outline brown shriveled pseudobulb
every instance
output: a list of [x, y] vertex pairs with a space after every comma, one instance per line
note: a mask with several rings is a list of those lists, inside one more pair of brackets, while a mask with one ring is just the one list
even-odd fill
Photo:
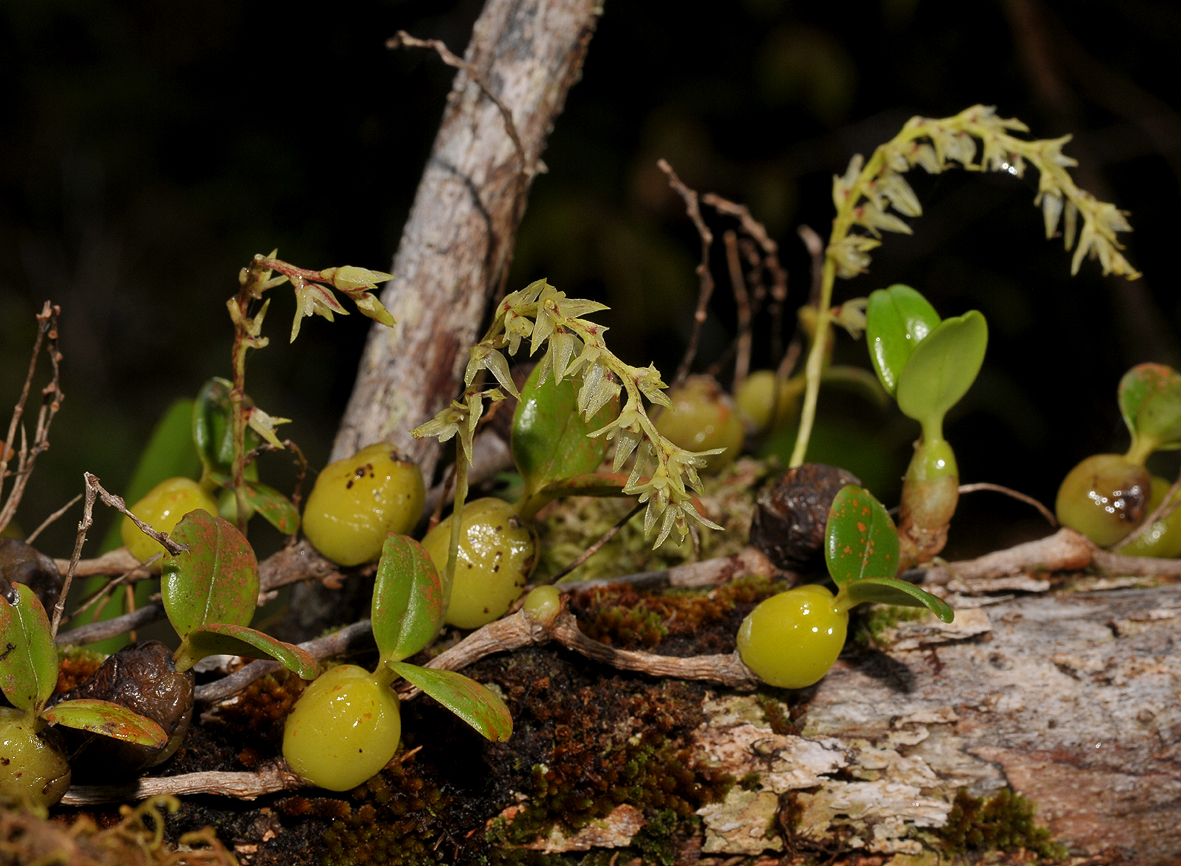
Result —
[[798, 572], [818, 569], [823, 571], [823, 545], [828, 514], [836, 494], [846, 485], [861, 485], [860, 480], [846, 470], [829, 465], [808, 463], [785, 472], [775, 484], [759, 494], [750, 532], [750, 544], [766, 555], [778, 568]]
[[74, 766], [75, 781], [108, 780], [113, 771], [129, 776], [167, 760], [178, 748], [188, 729], [192, 717], [194, 681], [192, 672], [177, 673], [170, 649], [159, 641], [150, 641], [126, 647], [108, 658], [91, 677], [75, 688], [54, 696], [50, 703], [82, 698], [105, 700], [120, 704], [158, 723], [170, 738], [164, 747], [155, 749], [101, 736], [92, 737], [79, 754]]
[[11, 538], [0, 538], [0, 593], [7, 594], [12, 583], [25, 583], [35, 592], [46, 611], [51, 612], [58, 601], [63, 579], [53, 560], [23, 541]]

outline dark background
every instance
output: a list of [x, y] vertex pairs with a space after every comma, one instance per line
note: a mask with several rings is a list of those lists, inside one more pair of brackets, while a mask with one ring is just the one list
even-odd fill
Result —
[[[747, 203], [781, 245], [794, 308], [807, 296], [808, 260], [794, 232], [802, 222], [824, 233], [832, 217], [830, 182], [856, 152], [868, 154], [915, 114], [946, 116], [979, 102], [1026, 121], [1035, 137], [1076, 136], [1065, 151], [1079, 160], [1080, 185], [1132, 213], [1127, 256], [1145, 275], [1139, 282], [1103, 278], [1092, 261], [1073, 279], [1060, 241], [1046, 242], [1034, 198], [1038, 176], [910, 175], [925, 209], [912, 237], [888, 236], [868, 275], [836, 285], [838, 302], [902, 280], [924, 291], [944, 316], [980, 308], [992, 330], [987, 367], [946, 425], [965, 481], [993, 481], [1021, 489], [1051, 504], [1059, 480], [1082, 456], [1128, 446], [1114, 399], [1118, 378], [1134, 362], [1179, 362], [1175, 254], [1180, 222], [1181, 130], [1174, 80], [1181, 37], [1181, 8], [1167, 0], [1016, 0], [955, 5], [905, 0], [842, 4], [747, 0], [688, 15], [682, 3], [608, 0], [584, 70], [553, 133], [520, 235], [510, 289], [543, 275], [569, 294], [604, 300], [614, 351], [634, 364], [654, 359], [670, 378], [684, 346], [696, 294], [697, 236], [654, 163], [666, 157], [689, 185]], [[224, 307], [249, 256], [277, 247], [283, 258], [309, 268], [341, 264], [388, 268], [453, 75], [431, 53], [383, 47], [398, 28], [462, 51], [480, 4], [376, 0], [295, 7], [272, 0], [10, 0], [0, 5], [0, 405], [10, 406], [24, 377], [35, 312], [46, 297], [61, 305], [66, 402], [18, 518], [27, 531], [80, 490], [83, 469], [121, 490], [156, 419], [173, 398], [194, 395], [206, 377], [228, 374], [231, 331]], [[306, 322], [296, 348], [285, 344], [294, 302], [278, 289], [265, 332], [274, 345], [252, 355], [247, 389], [269, 413], [297, 419], [286, 430], [321, 467], [349, 390], [368, 323], [361, 316]], [[819, 454], [846, 462], [887, 499], [893, 497], [918, 425], [854, 398], [823, 395]], [[980, 493], [962, 504], [949, 554], [985, 549], [1037, 530], [1026, 509]], [[720, 256], [718, 301], [704, 334], [700, 367], [721, 354], [733, 333], [733, 308]], [[43, 537], [47, 551], [68, 555], [78, 508]], [[840, 360], [866, 365], [864, 345], [841, 337]], [[765, 339], [755, 351], [758, 365], [773, 363]]]

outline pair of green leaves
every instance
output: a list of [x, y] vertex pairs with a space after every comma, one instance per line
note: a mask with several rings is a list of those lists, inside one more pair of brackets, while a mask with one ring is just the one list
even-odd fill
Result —
[[596, 475], [596, 471], [604, 459], [609, 443], [603, 435], [591, 438], [590, 434], [604, 427], [618, 416], [620, 403], [618, 395], [606, 403], [588, 420], [579, 412], [578, 399], [581, 384], [576, 377], [565, 377], [559, 383], [552, 375], [542, 384], [539, 365], [527, 380], [514, 413], [511, 444], [513, 459], [525, 485], [519, 511], [524, 519], [528, 519], [547, 503], [560, 496], [575, 495], [619, 496], [626, 481], [626, 475]]
[[254, 613], [260, 588], [260, 577], [256, 556], [245, 538], [230, 522], [196, 509], [183, 517], [169, 537], [188, 546], [188, 551], [166, 559], [161, 578], [161, 594], [167, 616], [181, 638], [181, 643], [174, 654], [177, 670], [187, 670], [203, 657], [219, 654], [231, 654], [255, 658], [273, 658], [305, 679], [312, 679], [320, 673], [315, 659], [303, 649], [281, 641], [248, 627]]
[[[215, 485], [224, 489], [233, 489], [233, 441], [231, 392], [233, 383], [221, 378], [211, 378], [202, 388], [193, 406], [191, 427], [192, 439], [202, 463], [202, 484], [208, 487]], [[252, 513], [257, 512], [283, 534], [291, 535], [298, 531], [300, 519], [298, 511], [290, 500], [276, 489], [259, 482], [257, 463], [252, 462], [245, 467], [244, 476], [246, 502]], [[262, 441], [258, 433], [247, 425], [245, 432], [245, 449], [249, 451], [259, 447]], [[248, 409], [252, 404], [247, 396], [244, 403]]]
[[391, 533], [385, 541], [376, 577], [371, 610], [372, 631], [380, 654], [380, 662], [447, 708], [489, 740], [505, 742], [512, 734], [512, 717], [505, 703], [485, 686], [459, 673], [421, 667], [402, 661], [421, 650], [435, 638], [443, 624], [445, 602], [442, 581], [430, 557], [418, 542], [406, 536]]
[[945, 623], [954, 620], [954, 610], [943, 601], [912, 584], [892, 577], [898, 570], [900, 548], [896, 528], [885, 507], [866, 489], [850, 485], [841, 489], [831, 506], [826, 526], [825, 553], [829, 572], [839, 589], [854, 604], [869, 602], [928, 608]]
[[14, 583], [10, 600], [0, 595], [0, 688], [13, 706], [45, 721], [155, 748], [163, 747], [168, 738], [160, 725], [118, 704], [102, 700], [82, 699], [63, 701], [48, 709], [44, 706], [54, 693], [58, 677], [58, 658], [48, 617], [37, 595], [26, 584]]
[[1181, 448], [1181, 375], [1165, 364], [1144, 363], [1132, 368], [1121, 379], [1118, 390], [1118, 401], [1122, 416], [1132, 436], [1132, 443], [1129, 456], [1141, 464], [1154, 450], [1173, 450]]
[[942, 420], [948, 410], [962, 398], [975, 379], [982, 365], [988, 338], [986, 319], [976, 310], [943, 321], [920, 293], [906, 285], [895, 285], [870, 295], [866, 312], [866, 337], [875, 371], [882, 385], [897, 401], [901, 412], [923, 424], [925, 438], [942, 438]]

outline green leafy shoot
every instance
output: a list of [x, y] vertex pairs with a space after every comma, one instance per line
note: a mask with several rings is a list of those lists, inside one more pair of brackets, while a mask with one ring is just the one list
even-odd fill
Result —
[[406, 536], [391, 534], [386, 539], [378, 566], [371, 607], [372, 630], [383, 662], [399, 662], [417, 653], [434, 639], [442, 625], [446, 607], [442, 582], [435, 566], [430, 557], [418, 542]]
[[[940, 119], [913, 117], [894, 138], [877, 148], [867, 162], [859, 153], [852, 158], [844, 175], [833, 177], [833, 199], [836, 211], [826, 251], [817, 307], [817, 332], [824, 332], [830, 322], [833, 287], [837, 276], [848, 280], [868, 270], [871, 251], [881, 245], [882, 231], [911, 234], [911, 227], [902, 217], [921, 217], [922, 205], [903, 174], [918, 165], [932, 175], [958, 166], [971, 171], [995, 171], [1023, 177], [1028, 165], [1039, 172], [1038, 192], [1033, 204], [1042, 208], [1047, 239], [1053, 237], [1061, 223], [1066, 250], [1075, 249], [1070, 272], [1077, 273], [1084, 257], [1098, 258], [1104, 274], [1112, 273], [1134, 279], [1140, 275], [1123, 256], [1117, 234], [1131, 230], [1124, 212], [1077, 187], [1067, 169], [1078, 163], [1061, 152], [1071, 136], [1047, 140], [1026, 140], [1010, 134], [1029, 130], [1020, 120], [997, 117], [995, 107], [975, 105], [952, 117]], [[806, 363], [807, 385], [801, 410], [799, 431], [789, 465], [793, 468], [803, 464], [815, 419], [824, 354], [822, 341], [815, 341]]]
[[[575, 408], [586, 421], [592, 419], [610, 402], [622, 398], [623, 408], [613, 420], [588, 434], [616, 442], [614, 471], [618, 472], [634, 453], [635, 459], [623, 493], [646, 503], [645, 532], [657, 531], [656, 547], [675, 529], [682, 540], [687, 534], [690, 519], [715, 529], [721, 529], [696, 511], [691, 491], [702, 492], [697, 468], [704, 465], [704, 456], [679, 448], [661, 435], [648, 415], [644, 400], [668, 407], [665, 385], [655, 367], [637, 368], [624, 363], [608, 350], [603, 335], [606, 328], [581, 317], [606, 308], [600, 303], [569, 298], [542, 279], [505, 297], [495, 310], [493, 321], [483, 338], [472, 347], [465, 377], [467, 388], [462, 397], [412, 433], [418, 438], [433, 436], [444, 442], [457, 437], [464, 467], [471, 462], [472, 438], [483, 409], [483, 399], [503, 400], [506, 392], [518, 397], [503, 350], [514, 355], [524, 340], [528, 342], [530, 356], [545, 348], [537, 373], [539, 383], [576, 376], [580, 382]], [[500, 387], [481, 390], [473, 384], [483, 369], [491, 373]], [[457, 492], [464, 487], [457, 479]]]
[[39, 599], [30, 587], [22, 583], [13, 583], [11, 594], [7, 597], [0, 595], [0, 645], [4, 648], [0, 656], [0, 688], [13, 706], [32, 715], [38, 714], [53, 692], [57, 681], [58, 659], [47, 615]]
[[[231, 486], [234, 454], [231, 394], [233, 384], [227, 380], [215, 377], [208, 380], [202, 387], [193, 405], [191, 423], [192, 439], [202, 464], [202, 485], [209, 489], [216, 485]], [[257, 448], [262, 442], [261, 436], [253, 430], [246, 429], [244, 446], [249, 450]], [[257, 481], [257, 464], [251, 462], [244, 467], [245, 480]], [[253, 408], [253, 403], [247, 395], [242, 399], [247, 410]]]
[[534, 369], [523, 389], [513, 417], [511, 448], [514, 461], [524, 483], [524, 489], [519, 510], [523, 519], [528, 519], [553, 498], [550, 485], [554, 482], [594, 473], [605, 457], [609, 443], [602, 437], [591, 437], [591, 433], [614, 420], [619, 411], [618, 395], [604, 404], [593, 417], [587, 418], [580, 414], [578, 406], [579, 383], [569, 376], [558, 381], [553, 377], [542, 383], [540, 367]]
[[158, 723], [138, 714], [122, 705], [108, 701], [93, 699], [77, 699], [59, 703], [42, 713], [42, 717], [51, 724], [78, 729], [152, 748], [161, 748], [168, 742], [168, 736]]
[[881, 384], [892, 397], [896, 394], [899, 376], [915, 348], [939, 325], [941, 319], [929, 302], [919, 292], [908, 286], [897, 284], [886, 289], [874, 291], [869, 297], [866, 312], [866, 339], [874, 369]]
[[868, 490], [849, 484], [839, 491], [830, 510], [825, 533], [825, 553], [830, 574], [839, 588], [835, 604], [846, 610], [864, 602], [870, 602], [929, 608], [944, 622], [951, 622], [955, 612], [944, 601], [912, 584], [895, 578], [899, 560], [899, 543], [896, 529], [885, 508]]
[[1121, 413], [1132, 437], [1131, 445], [1127, 454], [1128, 459], [1141, 465], [1153, 451], [1181, 448], [1181, 375], [1167, 365], [1152, 363], [1136, 365], [1124, 375], [1119, 384], [1118, 399]]
[[104, 701], [90, 700], [65, 701], [47, 710], [44, 705], [54, 693], [58, 677], [58, 659], [48, 617], [39, 599], [30, 587], [22, 583], [13, 583], [10, 597], [0, 596], [0, 644], [6, 648], [0, 656], [0, 688], [14, 707], [24, 711], [31, 717], [40, 717], [53, 724], [61, 724], [124, 740], [152, 745], [163, 745], [167, 738], [158, 724], [122, 706]]
[[983, 363], [988, 335], [985, 319], [978, 311], [970, 311], [964, 315], [945, 320], [914, 348], [899, 377], [896, 398], [901, 412], [922, 423], [924, 442], [933, 442], [943, 439], [942, 426], [945, 415], [964, 395], [973, 383]]
[[444, 706], [486, 738], [496, 742], [504, 742], [510, 738], [513, 728], [511, 715], [506, 705], [495, 693], [481, 684], [459, 673], [425, 668], [403, 662], [395, 662], [388, 665], [392, 670]]
[[177, 671], [188, 670], [203, 657], [222, 653], [273, 658], [306, 679], [314, 677], [319, 672], [314, 660], [305, 651], [248, 628], [257, 603], [260, 579], [256, 556], [245, 538], [230, 522], [197, 509], [182, 517], [171, 535], [172, 539], [189, 547], [189, 551], [165, 559], [161, 580], [161, 593], [166, 614], [182, 640], [174, 655]]
[[832, 503], [826, 525], [825, 557], [830, 575], [839, 587], [870, 577], [892, 575], [897, 572], [899, 557], [899, 544], [895, 525], [883, 505], [864, 488], [848, 485], [840, 490]]
[[302, 648], [276, 639], [257, 630], [245, 626], [219, 623], [212, 623], [196, 628], [186, 636], [175, 656], [177, 670], [186, 670], [203, 658], [214, 655], [226, 654], [254, 658], [267, 658], [275, 660], [305, 680], [314, 679], [319, 673], [319, 667], [314, 657]]

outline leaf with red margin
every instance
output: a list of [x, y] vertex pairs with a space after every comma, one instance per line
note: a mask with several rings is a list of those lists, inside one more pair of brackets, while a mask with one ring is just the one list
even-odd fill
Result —
[[418, 652], [434, 639], [442, 625], [445, 612], [442, 582], [434, 562], [418, 542], [404, 535], [391, 534], [386, 538], [378, 566], [371, 607], [372, 630], [383, 661], [398, 662]]
[[512, 733], [513, 725], [511, 714], [502, 700], [488, 688], [464, 675], [453, 672], [425, 668], [403, 662], [389, 663], [390, 668], [451, 711], [489, 740], [500, 742], [507, 741]]

